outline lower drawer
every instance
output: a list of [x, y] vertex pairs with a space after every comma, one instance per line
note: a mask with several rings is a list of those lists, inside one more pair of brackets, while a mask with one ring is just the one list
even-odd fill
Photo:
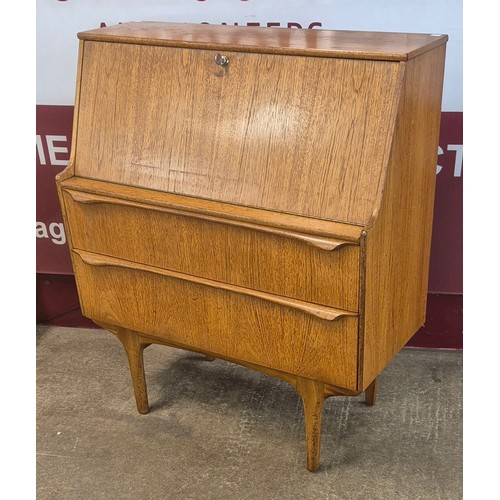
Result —
[[357, 338], [358, 320], [356, 314], [281, 297], [228, 286], [215, 282], [87, 252], [73, 251], [73, 260], [83, 313], [91, 319], [124, 327], [161, 339], [247, 362], [354, 390], [357, 384]]

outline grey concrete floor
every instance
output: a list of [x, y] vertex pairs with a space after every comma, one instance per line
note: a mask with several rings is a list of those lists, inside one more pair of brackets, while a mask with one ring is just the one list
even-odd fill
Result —
[[145, 416], [136, 412], [125, 354], [119, 341], [110, 333], [100, 330], [39, 326], [37, 330], [37, 500], [148, 499], [384, 499], [462, 499], [462, 352], [455, 351], [405, 349], [395, 358], [380, 377], [378, 403], [372, 407], [364, 405], [362, 396], [330, 398], [324, 404], [320, 471], [309, 473], [305, 468], [304, 420], [301, 399], [287, 383], [220, 360], [209, 362], [199, 355], [162, 346], [152, 345], [144, 353], [151, 411]]

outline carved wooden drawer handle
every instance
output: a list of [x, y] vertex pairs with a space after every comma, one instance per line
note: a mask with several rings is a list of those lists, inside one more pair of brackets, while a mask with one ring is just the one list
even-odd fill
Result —
[[85, 263], [92, 266], [109, 266], [134, 270], [160, 275], [214, 288], [257, 298], [301, 311], [324, 320], [332, 321], [345, 316], [358, 317], [357, 313], [327, 306], [320, 305], [299, 300], [272, 294], [208, 279], [142, 264], [93, 253], [81, 250], [74, 249], [73, 252], [77, 254], [82, 260]]
[[98, 196], [92, 194], [69, 190], [65, 190], [75, 202], [86, 204], [102, 204], [124, 206], [156, 211], [189, 217], [244, 228], [276, 235], [301, 241], [309, 245], [328, 251], [332, 251], [346, 245], [357, 245], [356, 243], [338, 239], [295, 232], [281, 229], [270, 226], [261, 225], [212, 215], [203, 214], [192, 211], [178, 209], [164, 206], [154, 205], [117, 198]]

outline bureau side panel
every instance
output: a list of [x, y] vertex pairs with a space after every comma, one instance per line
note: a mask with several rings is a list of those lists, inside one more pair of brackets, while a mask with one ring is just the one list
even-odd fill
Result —
[[369, 220], [378, 194], [381, 172], [387, 161], [400, 81], [400, 64], [396, 62], [226, 52], [230, 64], [223, 68], [215, 62], [216, 51], [128, 44], [86, 41], [82, 86], [76, 172], [78, 176], [282, 212], [363, 224]]
[[366, 260], [364, 317], [363, 390], [375, 378], [421, 326], [425, 320], [430, 250], [442, 92], [445, 50], [444, 45], [405, 63], [405, 78], [387, 175], [380, 208], [372, 227], [368, 229], [366, 244]]
[[263, 299], [200, 283], [161, 274], [154, 268], [149, 271], [135, 268], [132, 263], [100, 257], [98, 265], [93, 265], [75, 253], [75, 274], [80, 287], [82, 306], [85, 315], [98, 322], [120, 326], [169, 342], [177, 343], [229, 358], [247, 362], [354, 390], [357, 384], [357, 317], [342, 317], [332, 321]]

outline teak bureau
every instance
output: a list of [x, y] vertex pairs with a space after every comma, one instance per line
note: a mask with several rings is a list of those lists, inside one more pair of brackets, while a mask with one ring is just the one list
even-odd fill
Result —
[[424, 322], [425, 314], [446, 35], [406, 34], [218, 26], [138, 22], [81, 33], [71, 160], [57, 182], [83, 314], [119, 337], [127, 353], [139, 413], [148, 412], [142, 349], [152, 343], [179, 347], [240, 364], [292, 383], [304, 401], [308, 470], [316, 470], [319, 464], [320, 431], [323, 400], [329, 396], [366, 394], [367, 404], [375, 403], [377, 376]]

